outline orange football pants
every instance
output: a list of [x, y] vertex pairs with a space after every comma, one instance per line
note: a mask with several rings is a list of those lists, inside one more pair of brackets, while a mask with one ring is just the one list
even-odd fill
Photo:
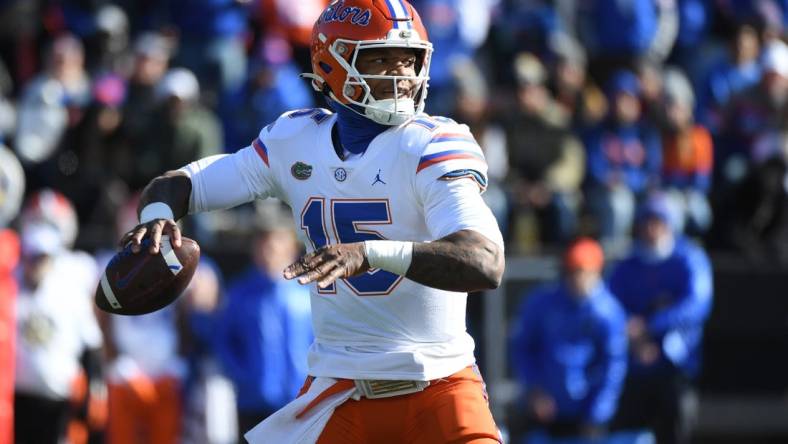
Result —
[[107, 431], [107, 443], [112, 444], [177, 444], [180, 439], [181, 411], [180, 385], [177, 379], [167, 377], [156, 380], [144, 379], [130, 381], [125, 384], [108, 384], [109, 416]]
[[[358, 401], [350, 399], [336, 409], [318, 439], [317, 444], [434, 444], [455, 443], [492, 444], [501, 442], [499, 432], [489, 409], [484, 382], [475, 365], [447, 377], [435, 380], [421, 392], [387, 398], [372, 399], [362, 398]], [[307, 391], [312, 380], [310, 376], [302, 389], [301, 394]]]

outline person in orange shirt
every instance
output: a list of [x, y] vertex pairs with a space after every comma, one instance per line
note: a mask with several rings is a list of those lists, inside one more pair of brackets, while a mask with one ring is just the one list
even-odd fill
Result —
[[684, 74], [679, 69], [667, 69], [664, 75], [664, 116], [665, 128], [662, 135], [663, 155], [662, 183], [671, 198], [682, 211], [679, 229], [698, 235], [705, 233], [711, 225], [712, 215], [707, 196], [711, 183], [713, 164], [713, 143], [709, 131], [704, 127], [695, 123], [693, 114], [694, 97], [691, 85]]

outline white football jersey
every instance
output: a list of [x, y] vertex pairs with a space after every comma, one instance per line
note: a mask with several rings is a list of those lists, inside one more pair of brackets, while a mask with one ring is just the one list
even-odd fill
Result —
[[[231, 155], [215, 156], [197, 161], [182, 169], [192, 177], [191, 213], [237, 205], [258, 198], [277, 197], [291, 206], [299, 236], [310, 252], [324, 245], [382, 239], [410, 241], [432, 241], [466, 228], [476, 230], [503, 247], [503, 241], [495, 220], [479, 195], [486, 185], [486, 164], [481, 150], [466, 126], [446, 119], [422, 115], [398, 127], [392, 127], [376, 137], [363, 155], [343, 160], [335, 152], [331, 134], [336, 116], [326, 110], [312, 109], [287, 113], [263, 130], [250, 146]], [[379, 268], [357, 277], [340, 280], [324, 290], [311, 283], [313, 323], [316, 338], [309, 355], [310, 375], [356, 379], [432, 379], [445, 377], [473, 363], [474, 344], [465, 327], [466, 294], [439, 290], [419, 284]]]
[[15, 387], [17, 391], [57, 400], [67, 399], [71, 395], [72, 385], [80, 370], [80, 358], [85, 349], [93, 349], [101, 347], [103, 340], [93, 309], [93, 294], [96, 288], [98, 272], [94, 258], [82, 252], [63, 252], [54, 258], [51, 268], [37, 288], [31, 289], [21, 284], [16, 306], [17, 327], [16, 348], [16, 370]]

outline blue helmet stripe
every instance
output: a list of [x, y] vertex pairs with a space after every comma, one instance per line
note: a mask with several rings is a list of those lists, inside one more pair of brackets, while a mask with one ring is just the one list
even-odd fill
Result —
[[407, 8], [403, 2], [402, 0], [392, 0], [398, 2], [402, 9], [402, 17], [400, 18], [410, 19], [404, 22], [407, 28], [408, 29], [412, 29], [412, 18], [409, 16]]
[[[394, 20], [394, 28], [399, 29], [400, 29], [400, 22], [395, 19], [399, 18], [396, 12], [394, 5], [391, 0], [386, 0], [386, 3], [391, 16]], [[399, 0], [395, 0], [393, 1], [397, 1]]]

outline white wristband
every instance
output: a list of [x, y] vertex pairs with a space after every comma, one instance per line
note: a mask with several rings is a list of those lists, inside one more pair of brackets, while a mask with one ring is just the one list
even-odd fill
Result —
[[172, 209], [166, 204], [162, 202], [155, 202], [147, 205], [143, 208], [140, 214], [140, 223], [145, 223], [155, 219], [163, 219], [174, 220], [174, 215]]
[[378, 268], [400, 275], [405, 275], [412, 261], [413, 249], [413, 242], [409, 242], [386, 240], [375, 240], [373, 241], [364, 241], [364, 247], [368, 262], [372, 268]]

